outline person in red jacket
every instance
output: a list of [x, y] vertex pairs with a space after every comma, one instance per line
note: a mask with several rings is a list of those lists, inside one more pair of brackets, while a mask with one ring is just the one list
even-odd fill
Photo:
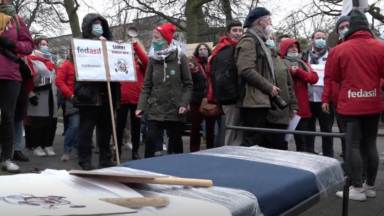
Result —
[[[328, 64], [326, 64], [324, 74], [324, 86], [322, 98], [322, 111], [328, 114], [335, 113], [335, 115], [340, 134], [346, 132], [341, 123], [340, 115], [337, 113], [336, 109], [338, 101], [338, 96], [340, 87], [338, 83], [332, 81], [330, 76], [331, 72]], [[336, 32], [340, 38], [337, 44], [338, 45], [343, 42], [343, 38], [345, 34], [348, 30], [349, 22], [349, 16], [343, 16], [339, 18], [336, 24]], [[340, 156], [344, 158], [345, 146], [345, 139], [341, 139], [342, 145], [342, 152]]]
[[[282, 42], [280, 51], [281, 57], [286, 63], [289, 68], [294, 84], [293, 88], [297, 98], [299, 109], [297, 115], [301, 117], [300, 121], [295, 130], [308, 130], [307, 126], [309, 119], [311, 115], [309, 104], [308, 91], [308, 84], [312, 85], [317, 83], [319, 78], [316, 72], [314, 72], [310, 65], [302, 59], [300, 44], [294, 39], [287, 39]], [[297, 151], [306, 152], [306, 148], [305, 137], [301, 135], [294, 135]]]
[[[348, 32], [344, 35], [344, 42], [329, 52], [328, 62], [331, 73], [331, 77], [333, 81], [340, 84], [340, 91], [337, 106], [337, 111], [340, 115], [344, 128], [349, 123], [353, 123], [352, 144], [351, 142], [350, 162], [352, 185], [349, 192], [349, 199], [361, 201], [365, 201], [369, 197], [375, 197], [376, 193], [373, 188], [377, 175], [379, 163], [379, 157], [376, 144], [380, 114], [384, 108], [381, 96], [380, 78], [384, 78], [384, 44], [375, 39], [369, 27], [368, 21], [365, 15], [361, 10], [355, 9], [351, 14]], [[363, 182], [363, 157], [366, 161], [367, 177], [366, 183]], [[342, 191], [335, 194], [339, 197], [343, 197]]]
[[68, 162], [70, 159], [70, 154], [74, 146], [76, 146], [77, 140], [77, 133], [79, 124], [80, 116], [77, 108], [73, 107], [74, 88], [75, 84], [75, 70], [71, 50], [67, 60], [59, 67], [56, 78], [55, 82], [58, 89], [62, 94], [65, 99], [66, 111], [65, 115], [68, 117], [68, 127], [65, 134], [63, 154], [61, 158], [61, 162]]
[[[121, 104], [117, 111], [117, 125], [116, 129], [117, 139], [120, 157], [122, 148], [124, 131], [126, 124], [128, 112], [130, 112], [131, 122], [131, 127], [132, 153], [132, 159], [135, 160], [140, 159], [138, 152], [140, 144], [140, 127], [141, 123], [140, 118], [136, 117], [135, 113], [141, 92], [144, 81], [145, 74], [149, 61], [149, 59], [145, 52], [142, 49], [136, 39], [131, 39], [135, 53], [135, 60], [136, 70], [137, 82], [121, 82]], [[114, 159], [116, 161], [116, 155]]]

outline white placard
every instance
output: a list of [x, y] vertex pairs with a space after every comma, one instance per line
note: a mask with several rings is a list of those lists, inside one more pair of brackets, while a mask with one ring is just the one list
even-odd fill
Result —
[[125, 43], [119, 44], [115, 42], [106, 42], [108, 61], [110, 76], [110, 81], [131, 82], [136, 82], [137, 80], [136, 74], [136, 70], [133, 53], [133, 48], [131, 44]]
[[[288, 130], [292, 131], [295, 130], [300, 121], [301, 117], [297, 115], [296, 115], [290, 120], [289, 125], [287, 129]], [[290, 142], [292, 139], [293, 138], [293, 134], [286, 134], [285, 137], [285, 141]]]
[[173, 40], [173, 43], [174, 41], [176, 45], [180, 46], [182, 52], [185, 53], [186, 51], [186, 44], [177, 40]]
[[98, 40], [91, 40], [73, 39], [73, 43], [72, 46], [75, 66], [76, 70], [77, 80], [82, 81], [107, 81], [107, 76], [105, 68], [105, 61], [103, 53], [103, 49], [102, 42]]
[[353, 8], [353, 0], [343, 0], [342, 12], [342, 16], [346, 16], [350, 13]]
[[17, 215], [40, 216], [58, 216], [81, 215], [107, 215], [129, 213], [136, 213], [137, 211], [132, 209], [126, 208], [111, 204], [87, 197], [75, 192], [70, 188], [54, 183], [42, 175], [36, 174], [25, 174], [27, 175], [7, 176], [2, 176], [0, 179], [0, 208], [3, 215]]
[[324, 77], [325, 65], [323, 64], [312, 64], [311, 66], [314, 71], [318, 74], [319, 79], [317, 83], [313, 85], [316, 86], [324, 86]]

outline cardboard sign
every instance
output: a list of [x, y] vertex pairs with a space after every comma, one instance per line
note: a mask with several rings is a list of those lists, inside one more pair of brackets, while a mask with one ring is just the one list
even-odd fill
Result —
[[[192, 56], [196, 48], [200, 43], [194, 43], [192, 44], [188, 44], [186, 45], [186, 49], [185, 54], [187, 57]], [[213, 42], [206, 42], [203, 44], [207, 44], [208, 45], [211, 50], [213, 46]]]
[[78, 81], [98, 81], [121, 82], [137, 82], [136, 69], [133, 51], [133, 45], [126, 43], [119, 44], [115, 42], [109, 42], [97, 40], [72, 39], [72, 53], [73, 55], [76, 73], [76, 77]]
[[127, 178], [134, 178], [145, 179], [164, 178], [169, 178], [169, 176], [163, 175], [151, 175], [127, 174], [123, 173], [107, 172], [89, 171], [76, 170], [72, 170], [68, 173], [72, 175], [87, 177], [85, 176], [92, 177], [117, 177], [122, 178], [120, 177]]
[[312, 64], [311, 66], [314, 71], [318, 74], [319, 79], [317, 83], [313, 85], [316, 86], [324, 86], [324, 77], [325, 65], [323, 64]]

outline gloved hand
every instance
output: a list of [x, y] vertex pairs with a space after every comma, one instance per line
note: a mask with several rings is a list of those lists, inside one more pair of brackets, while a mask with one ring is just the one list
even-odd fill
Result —
[[29, 100], [33, 106], [38, 106], [38, 100], [39, 100], [37, 96], [32, 96], [34, 97], [29, 98]]
[[6, 37], [2, 36], [0, 36], [0, 47], [11, 51], [15, 49], [16, 49], [17, 46], [15, 42]]

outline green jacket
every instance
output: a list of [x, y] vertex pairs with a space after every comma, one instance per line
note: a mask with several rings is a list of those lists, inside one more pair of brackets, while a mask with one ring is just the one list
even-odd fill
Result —
[[179, 112], [179, 108], [182, 107], [187, 108], [193, 92], [193, 83], [190, 71], [188, 66], [189, 62], [187, 58], [184, 54], [180, 54], [180, 65], [178, 62], [178, 54], [177, 51], [166, 58], [164, 62], [155, 60], [151, 58], [149, 62], [141, 94], [138, 105], [138, 110], [146, 110], [148, 105], [148, 120], [161, 121], [177, 121], [186, 122], [186, 114], [180, 115]]

